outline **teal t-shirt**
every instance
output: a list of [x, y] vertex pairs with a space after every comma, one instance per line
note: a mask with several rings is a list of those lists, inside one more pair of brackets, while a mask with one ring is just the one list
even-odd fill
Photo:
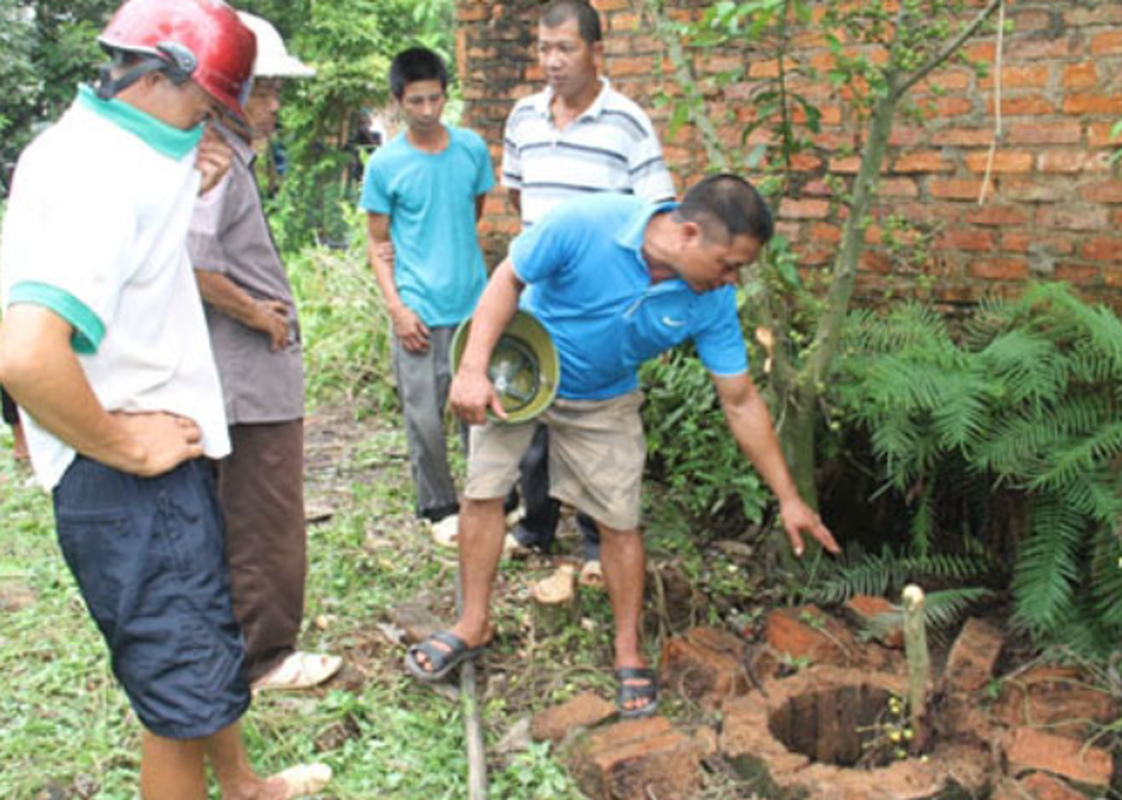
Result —
[[363, 211], [390, 216], [390, 234], [395, 250], [394, 280], [402, 301], [430, 327], [455, 325], [471, 315], [486, 282], [486, 272], [476, 233], [475, 198], [487, 192], [494, 184], [492, 163], [484, 140], [473, 131], [448, 126], [449, 144], [441, 153], [428, 154], [413, 147], [402, 132], [374, 154], [367, 165], [360, 205]]

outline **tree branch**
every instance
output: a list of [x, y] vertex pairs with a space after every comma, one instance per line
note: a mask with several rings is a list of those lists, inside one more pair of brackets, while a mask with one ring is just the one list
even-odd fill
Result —
[[966, 27], [935, 56], [894, 89], [897, 97], [902, 97], [912, 86], [921, 81], [958, 51], [962, 46], [992, 14], [1003, 0], [991, 0], [988, 4], [970, 24]]

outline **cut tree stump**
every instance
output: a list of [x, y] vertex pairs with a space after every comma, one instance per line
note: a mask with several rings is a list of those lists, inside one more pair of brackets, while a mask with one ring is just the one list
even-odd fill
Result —
[[579, 606], [576, 580], [577, 570], [573, 564], [563, 564], [551, 575], [533, 585], [531, 592], [533, 613], [536, 629], [541, 633], [547, 635], [555, 634], [577, 622], [579, 614]]

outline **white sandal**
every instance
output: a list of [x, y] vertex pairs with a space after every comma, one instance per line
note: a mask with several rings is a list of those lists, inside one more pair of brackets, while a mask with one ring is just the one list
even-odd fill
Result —
[[293, 653], [253, 684], [253, 691], [297, 690], [310, 688], [320, 685], [332, 677], [341, 669], [343, 662], [342, 657], [298, 651]]

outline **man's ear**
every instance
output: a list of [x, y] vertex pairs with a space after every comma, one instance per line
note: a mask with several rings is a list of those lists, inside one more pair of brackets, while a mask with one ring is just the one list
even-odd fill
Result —
[[680, 241], [683, 246], [696, 246], [702, 242], [704, 238], [704, 232], [698, 223], [690, 220], [685, 220], [680, 223], [679, 230]]
[[604, 45], [603, 41], [597, 41], [592, 44], [594, 63], [597, 69], [598, 74], [602, 73], [604, 69]]

